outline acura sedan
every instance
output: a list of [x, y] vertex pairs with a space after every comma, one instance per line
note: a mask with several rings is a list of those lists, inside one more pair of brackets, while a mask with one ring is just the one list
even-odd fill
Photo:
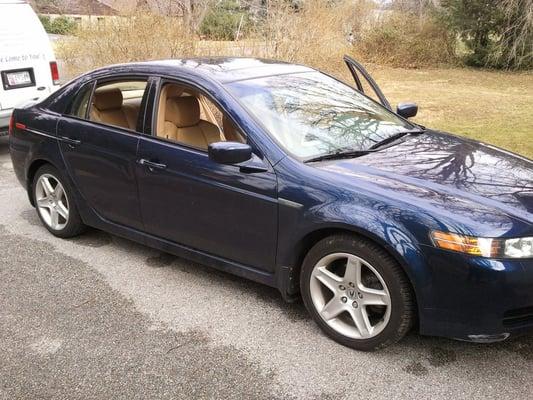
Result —
[[288, 302], [301, 297], [313, 319], [324, 332], [339, 343], [360, 350], [371, 350], [397, 342], [413, 327], [423, 334], [480, 342], [497, 341], [533, 330], [533, 161], [483, 143], [428, 129], [407, 120], [418, 112], [415, 103], [401, 103], [394, 111], [374, 80], [360, 64], [348, 57], [344, 58], [355, 82], [347, 84], [309, 67], [266, 60], [243, 58], [186, 59], [118, 65], [96, 70], [73, 80], [42, 102], [14, 110], [10, 125], [10, 150], [15, 172], [44, 226], [55, 236], [66, 238], [81, 234], [87, 225], [277, 288]]

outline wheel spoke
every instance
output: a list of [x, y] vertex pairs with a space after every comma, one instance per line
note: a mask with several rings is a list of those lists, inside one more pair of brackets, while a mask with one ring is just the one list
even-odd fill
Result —
[[68, 210], [64, 205], [63, 203], [59, 202], [56, 208], [56, 212], [62, 217], [66, 220], [68, 220]]
[[50, 210], [50, 214], [51, 220], [50, 224], [53, 229], [58, 229], [59, 221], [59, 214], [55, 208], [51, 208]]
[[328, 270], [325, 266], [317, 268], [315, 276], [317, 280], [318, 280], [330, 290], [335, 293], [338, 285], [342, 282], [342, 278]]
[[338, 297], [333, 297], [322, 309], [320, 313], [325, 320], [327, 321], [337, 316], [346, 309], [343, 304], [344, 303], [341, 303]]
[[361, 286], [361, 272], [362, 266], [360, 260], [354, 257], [348, 257], [346, 267], [344, 278], [344, 281], [348, 283], [349, 282], [354, 283], [355, 287]]
[[59, 182], [54, 190], [56, 198], [58, 201], [63, 197], [64, 191], [62, 186]]
[[49, 178], [45, 176], [44, 176], [42, 177], [41, 178], [41, 185], [47, 197], [54, 193], [54, 189], [51, 184]]
[[37, 199], [37, 204], [39, 207], [50, 208], [49, 201], [48, 197], [44, 197], [40, 199]]
[[359, 288], [362, 296], [361, 301], [364, 305], [382, 305], [386, 306], [389, 305], [389, 297], [384, 290], [380, 290], [368, 288], [364, 287], [365, 288]]
[[352, 318], [359, 333], [363, 338], [372, 335], [373, 328], [369, 320], [367, 312], [363, 306], [359, 306], [358, 308], [353, 308], [349, 310], [349, 313]]

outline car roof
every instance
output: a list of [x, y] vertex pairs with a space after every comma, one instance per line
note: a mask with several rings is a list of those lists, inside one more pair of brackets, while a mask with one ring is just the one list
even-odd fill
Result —
[[125, 67], [131, 71], [147, 72], [163, 74], [169, 74], [182, 72], [186, 72], [210, 79], [213, 79], [221, 83], [252, 79], [269, 76], [281, 75], [315, 71], [314, 69], [301, 65], [288, 63], [280, 61], [257, 58], [231, 57], [206, 57], [202, 58], [196, 58], [150, 61], [146, 62], [134, 63], [111, 66], [106, 68], [108, 70], [118, 69], [123, 71]]

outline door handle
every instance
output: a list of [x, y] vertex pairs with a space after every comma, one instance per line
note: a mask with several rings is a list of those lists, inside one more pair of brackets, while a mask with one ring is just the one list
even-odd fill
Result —
[[162, 170], [166, 169], [167, 166], [165, 164], [159, 163], [154, 162], [149, 160], [144, 159], [140, 159], [138, 162], [140, 165], [145, 166], [151, 171], [156, 170], [154, 169]]
[[58, 139], [68, 144], [69, 146], [69, 147], [73, 148], [81, 144], [81, 141], [76, 139], [74, 139], [67, 137], [63, 136]]

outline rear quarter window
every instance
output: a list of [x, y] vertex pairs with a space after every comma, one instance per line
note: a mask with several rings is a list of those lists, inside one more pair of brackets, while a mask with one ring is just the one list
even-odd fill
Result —
[[90, 100], [94, 83], [89, 83], [84, 86], [79, 92], [77, 96], [74, 99], [67, 114], [79, 118], [86, 119]]

